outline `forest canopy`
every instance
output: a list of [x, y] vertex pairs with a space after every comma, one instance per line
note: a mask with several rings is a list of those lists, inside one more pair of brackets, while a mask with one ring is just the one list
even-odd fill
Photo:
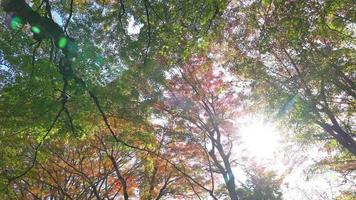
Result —
[[191, 1], [155, 0], [1, 0], [0, 16], [0, 199], [139, 199], [143, 200], [178, 199], [249, 200], [292, 200], [325, 199], [350, 200], [356, 198], [356, 135], [355, 131], [356, 87], [356, 6], [353, 0], [314, 0], [304, 1], [282, 0], [197, 0]]

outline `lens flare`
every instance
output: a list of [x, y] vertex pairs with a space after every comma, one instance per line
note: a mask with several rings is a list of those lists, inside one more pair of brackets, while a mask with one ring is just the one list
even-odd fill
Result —
[[34, 25], [31, 29], [33, 33], [39, 34], [41, 31], [39, 27], [35, 26]]
[[15, 30], [17, 30], [22, 27], [23, 22], [21, 18], [17, 16], [13, 17], [10, 23], [11, 28]]
[[66, 47], [68, 42], [66, 38], [65, 37], [61, 37], [58, 42], [59, 49], [60, 48], [65, 48]]

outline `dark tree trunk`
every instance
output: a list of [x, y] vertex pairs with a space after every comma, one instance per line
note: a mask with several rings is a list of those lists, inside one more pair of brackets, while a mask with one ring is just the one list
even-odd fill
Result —
[[328, 104], [326, 102], [326, 106], [324, 109], [325, 114], [326, 114], [331, 122], [332, 125], [331, 125], [327, 123], [320, 123], [319, 125], [327, 132], [332, 136], [344, 147], [349, 151], [355, 155], [356, 155], [356, 143], [354, 139], [350, 134], [350, 133], [345, 132], [345, 131], [340, 125], [337, 119], [333, 113], [329, 108]]
[[230, 196], [231, 200], [238, 200], [237, 192], [236, 190], [235, 179], [232, 170], [231, 165], [229, 161], [227, 154], [226, 156], [222, 149], [218, 148], [220, 154], [223, 160], [226, 172], [223, 175], [226, 186]]
[[320, 126], [328, 133], [334, 138], [344, 147], [349, 151], [355, 155], [356, 155], [356, 143], [354, 139], [348, 134], [339, 127], [334, 125], [331, 126], [331, 125], [325, 123], [321, 123]]

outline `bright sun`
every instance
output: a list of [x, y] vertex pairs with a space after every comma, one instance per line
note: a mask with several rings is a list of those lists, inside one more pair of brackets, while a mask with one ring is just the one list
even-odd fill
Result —
[[248, 152], [252, 154], [257, 158], [273, 158], [274, 154], [278, 149], [281, 139], [279, 134], [277, 130], [276, 131], [276, 126], [269, 122], [265, 122], [261, 119], [252, 119], [242, 125], [240, 131], [241, 147]]

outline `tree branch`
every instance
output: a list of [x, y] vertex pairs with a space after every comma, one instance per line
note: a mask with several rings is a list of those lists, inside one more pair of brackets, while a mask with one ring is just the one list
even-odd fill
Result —
[[69, 16], [65, 24], [64, 28], [64, 32], [68, 35], [67, 30], [67, 28], [71, 19], [73, 11], [73, 0], [71, 0], [70, 5], [70, 9]]
[[145, 54], [145, 60], [146, 60], [148, 56], [148, 52], [150, 47], [151, 39], [151, 27], [149, 14], [149, 10], [148, 8], [149, 4], [148, 0], [145, 0], [144, 2], [146, 17], [147, 21], [148, 33], [148, 38]]

